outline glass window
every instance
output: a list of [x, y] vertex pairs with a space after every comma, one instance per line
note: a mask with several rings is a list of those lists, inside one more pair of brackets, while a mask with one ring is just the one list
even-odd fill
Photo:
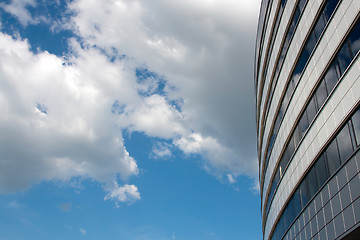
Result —
[[308, 202], [309, 200], [309, 194], [307, 188], [307, 181], [305, 180], [303, 180], [299, 187], [300, 191], [300, 195], [301, 203], [302, 208], [304, 208]]
[[309, 187], [308, 185], [309, 191], [309, 198], [312, 198], [318, 190], [319, 188], [317, 180], [316, 171], [314, 167], [312, 167], [307, 176], [307, 180], [309, 183]]
[[304, 135], [309, 126], [309, 124], [307, 116], [307, 112], [305, 110], [298, 124], [299, 128], [299, 130], [301, 137], [301, 139]]
[[301, 207], [300, 189], [298, 188], [294, 194], [293, 199], [294, 199], [294, 203], [295, 217], [299, 214], [302, 208]]
[[294, 14], [293, 19], [290, 26], [289, 31], [289, 35], [292, 35], [294, 31], [298, 20], [300, 15], [300, 11], [298, 7], [297, 7]]
[[[294, 70], [293, 75], [294, 76], [296, 76], [296, 83], [298, 79], [299, 79], [302, 72], [310, 55], [308, 52], [308, 51], [303, 50]], [[305, 49], [307, 47], [306, 45]]]
[[327, 20], [326, 22], [325, 15], [323, 14], [321, 14], [315, 26], [314, 31], [317, 41], [319, 39], [325, 27]]
[[315, 106], [315, 101], [314, 97], [312, 97], [308, 104], [306, 111], [307, 113], [309, 122], [312, 122], [315, 117], [315, 116], [317, 112], [316, 105]]
[[306, 2], [308, 1], [306, 0], [300, 0], [298, 4], [300, 11], [302, 12]]
[[353, 125], [356, 139], [357, 143], [357, 147], [358, 146], [360, 145], [360, 107], [353, 116], [352, 119], [352, 121]]
[[352, 54], [352, 57], [354, 57], [360, 49], [360, 25], [358, 21], [354, 27], [349, 37], [349, 41]]
[[326, 156], [328, 163], [329, 174], [330, 176], [339, 168], [340, 164], [340, 160], [338, 152], [337, 142], [335, 138], [326, 150]]
[[339, 0], [329, 0], [326, 5], [325, 8], [325, 15], [328, 20], [331, 16], [336, 7], [337, 3], [338, 5]]
[[322, 154], [319, 158], [315, 164], [316, 174], [319, 187], [319, 188], [328, 180], [329, 176], [329, 175], [326, 164], [326, 155], [324, 154]]
[[295, 147], [293, 139], [291, 138], [288, 144], [287, 149], [288, 154], [289, 158], [292, 156], [295, 150]]
[[297, 126], [295, 129], [292, 137], [294, 142], [294, 147], [296, 148], [299, 144], [301, 138], [300, 136], [299, 129]]
[[348, 124], [346, 124], [336, 137], [337, 139], [341, 162], [343, 163], [349, 158], [353, 151], [352, 146], [350, 134]]
[[330, 94], [338, 81], [339, 77], [340, 77], [338, 67], [337, 60], [333, 61], [325, 76], [325, 80], [327, 89], [327, 92]]
[[350, 51], [350, 47], [348, 41], [349, 40], [346, 40], [340, 50], [337, 56], [339, 63], [341, 75], [345, 72], [346, 68], [348, 67], [352, 60], [352, 57]]
[[328, 95], [327, 92], [326, 88], [325, 81], [322, 81], [318, 87], [318, 90], [317, 88], [316, 92], [317, 106], [320, 108], [322, 106], [326, 99]]
[[[314, 30], [310, 35], [307, 40], [306, 45], [304, 50], [305, 50], [307, 54], [304, 55], [307, 56], [306, 61], [304, 58], [305, 63], [306, 63], [310, 56], [312, 52], [315, 47], [317, 41]], [[302, 62], [302, 66], [305, 66], [304, 62], [303, 64]]]

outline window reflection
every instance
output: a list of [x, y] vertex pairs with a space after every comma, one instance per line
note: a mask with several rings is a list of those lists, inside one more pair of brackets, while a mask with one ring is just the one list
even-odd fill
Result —
[[328, 95], [326, 88], [325, 81], [321, 81], [321, 82], [317, 90], [316, 89], [316, 93], [315, 95], [317, 100], [317, 104], [319, 108], [319, 110], [325, 101]]
[[346, 124], [340, 132], [337, 137], [338, 147], [339, 147], [340, 159], [343, 164], [350, 156], [353, 151], [352, 146], [350, 134], [348, 124]]
[[[350, 147], [351, 151], [350, 154], [345, 146], [349, 145], [340, 143], [340, 141], [348, 142], [351, 141], [350, 136], [350, 131], [355, 132], [355, 127], [359, 132], [360, 126], [360, 108], [359, 108], [331, 142], [325, 150], [315, 162], [313, 166], [309, 171], [291, 197], [282, 214], [277, 224], [273, 235], [270, 239], [281, 239], [291, 226], [294, 221], [306, 206], [310, 200], [311, 200], [315, 197], [317, 193], [329, 179], [333, 173], [339, 169], [340, 165], [340, 156], [350, 156], [353, 152], [352, 147]], [[350, 128], [349, 121], [356, 122], [356, 126], [354, 124], [354, 129]], [[360, 157], [360, 150], [354, 157]], [[342, 151], [348, 152], [345, 155]], [[345, 160], [341, 162], [343, 164]]]
[[358, 110], [357, 111], [352, 118], [353, 127], [354, 129], [357, 145], [358, 147], [360, 144], [360, 109]]
[[330, 144], [326, 150], [326, 156], [328, 161], [328, 165], [329, 171], [330, 176], [337, 170], [340, 165], [340, 160], [338, 152], [337, 142], [335, 138], [334, 141]]

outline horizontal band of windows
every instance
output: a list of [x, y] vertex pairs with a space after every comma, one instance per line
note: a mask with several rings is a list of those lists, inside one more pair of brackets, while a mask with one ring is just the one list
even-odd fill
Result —
[[[299, 0], [295, 7], [291, 17], [290, 24], [288, 24], [287, 30], [285, 36], [286, 36], [283, 41], [280, 53], [277, 58], [276, 62], [275, 67], [274, 66], [275, 71], [270, 79], [272, 79], [271, 84], [270, 82], [271, 87], [271, 91], [270, 92], [268, 91], [265, 103], [266, 107], [263, 112], [263, 116], [262, 119], [263, 123], [261, 124], [264, 124], [266, 120], [270, 102], [271, 102], [272, 96], [274, 92], [275, 86], [277, 82], [279, 75], [281, 69], [283, 65], [287, 51], [289, 47], [301, 16], [304, 9], [308, 1], [306, 0]], [[266, 162], [264, 162], [263, 165], [263, 171], [266, 167]], [[260, 138], [264, 137], [263, 136], [263, 133], [262, 132]], [[260, 150], [261, 152], [261, 146], [262, 144], [260, 143]], [[257, 110], [260, 112], [260, 109]], [[260, 152], [260, 157], [261, 157], [261, 153]]]
[[335, 11], [340, 0], [328, 0], [323, 6], [314, 25], [313, 26], [306, 40], [299, 57], [291, 74], [288, 82], [285, 89], [286, 89], [281, 99], [275, 120], [272, 126], [267, 143], [267, 149], [265, 152], [265, 160], [262, 177], [261, 182], [263, 187], [265, 175], [268, 165], [271, 154], [277, 135], [291, 99], [294, 92], [295, 91], [302, 74], [320, 39], [326, 27]]
[[[282, 17], [285, 6], [287, 2], [287, 0], [282, 0], [280, 3], [279, 8], [277, 12], [276, 20], [274, 25], [273, 28], [273, 33], [270, 40], [269, 45], [268, 43], [268, 48], [265, 52], [266, 55], [263, 69], [262, 70], [263, 74], [261, 74], [260, 84], [260, 88], [257, 97], [259, 100], [257, 104], [257, 111], [260, 112], [261, 99], [262, 99], [264, 88], [264, 83], [266, 75], [268, 70], [270, 58], [272, 55], [273, 48], [274, 46], [274, 42], [276, 38], [280, 24], [280, 21]], [[305, 0], [300, 0], [301, 2], [305, 2]]]
[[[266, 107], [263, 109], [262, 114], [260, 113], [259, 116], [262, 115], [261, 121], [262, 121], [262, 126], [266, 122], [268, 114], [269, 108], [278, 78], [279, 78], [279, 74], [281, 70], [289, 47], [293, 37], [296, 30], [301, 16], [306, 5], [308, 1], [306, 0], [299, 0], [293, 9], [288, 26], [286, 32], [285, 36], [281, 44], [281, 48], [275, 61], [274, 67], [272, 73], [270, 77], [270, 89], [269, 87], [266, 94], [266, 98], [263, 99], [264, 103], [262, 101], [262, 100], [257, 103], [259, 104], [258, 109], [259, 113], [260, 111], [262, 103]], [[264, 74], [263, 78], [265, 81], [268, 68]], [[259, 133], [261, 134], [260, 138], [262, 139], [264, 132], [262, 131]], [[260, 151], [262, 151], [262, 141], [261, 139], [260, 147]]]
[[[268, 17], [272, 4], [273, 0], [267, 0], [261, 2], [265, 5], [261, 6], [261, 10], [259, 18], [259, 23], [257, 35], [257, 40], [256, 47], [257, 45], [256, 54], [256, 66], [255, 68], [257, 72], [258, 70], [260, 65], [260, 61], [262, 54], [262, 50], [264, 38], [265, 29], [267, 25], [268, 21]], [[259, 86], [257, 82], [255, 86]], [[264, 11], [262, 11], [262, 9], [267, 9]], [[255, 73], [256, 75], [258, 74], [256, 73]]]
[[281, 239], [308, 204], [316, 195], [346, 162], [356, 154], [360, 156], [359, 152], [360, 144], [360, 109], [359, 106], [353, 114], [337, 133], [324, 150], [314, 162], [290, 198], [283, 211], [281, 216], [277, 222], [272, 235], [269, 239]]
[[321, 37], [323, 32], [329, 21], [331, 16], [335, 11], [337, 4], [341, 1], [337, 0], [328, 0], [319, 15], [317, 20], [309, 34], [299, 57], [296, 63], [290, 78], [286, 86], [285, 94], [282, 97], [281, 104], [275, 119], [274, 126], [270, 135], [269, 133], [269, 143], [266, 151], [265, 164], [265, 170], [268, 164], [269, 158], [283, 118], [285, 114], [293, 94], [310, 57]]
[[334, 90], [337, 84], [341, 81], [342, 77], [351, 64], [357, 57], [360, 47], [360, 24], [356, 24], [347, 38], [342, 45], [342, 46], [325, 73], [324, 76], [318, 84], [312, 96], [308, 102], [296, 125], [281, 157], [281, 159], [275, 171], [274, 177], [269, 188], [268, 198], [266, 204], [266, 216], [267, 216], [274, 194], [283, 176], [286, 171], [294, 153], [295, 153], [306, 133], [312, 124], [317, 114], [318, 114], [326, 100]]

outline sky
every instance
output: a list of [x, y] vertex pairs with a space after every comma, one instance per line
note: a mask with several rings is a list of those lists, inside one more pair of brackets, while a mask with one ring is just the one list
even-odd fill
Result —
[[260, 1], [248, 0], [151, 0], [0, 0], [0, 240], [33, 239], [121, 239], [128, 240], [261, 239], [260, 201], [256, 152], [255, 101], [253, 81], [254, 46]]

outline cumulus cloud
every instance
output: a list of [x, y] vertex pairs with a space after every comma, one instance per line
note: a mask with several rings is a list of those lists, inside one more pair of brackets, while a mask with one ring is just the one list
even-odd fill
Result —
[[[139, 168], [135, 159], [128, 154], [121, 131], [139, 131], [151, 137], [163, 138], [168, 143], [155, 146], [152, 153], [155, 157], [171, 157], [171, 148], [176, 147], [188, 155], [199, 154], [204, 157], [204, 168], [216, 176], [230, 173], [235, 177], [243, 173], [252, 177], [256, 175], [254, 100], [252, 82], [252, 58], [254, 50], [256, 24], [259, 1], [243, 1], [225, 0], [220, 2], [203, 0], [197, 1], [154, 0], [150, 2], [137, 0], [76, 0], [68, 2], [68, 10], [72, 14], [70, 19], [62, 21], [64, 28], [72, 30], [78, 38], [69, 40], [70, 49], [66, 57], [55, 56], [45, 51], [31, 52], [28, 42], [23, 39], [15, 39], [0, 32], [0, 102], [1, 108], [0, 120], [0, 193], [7, 193], [27, 188], [44, 180], [57, 180], [68, 181], [75, 177], [88, 178], [101, 182], [108, 193], [105, 198], [117, 202], [133, 202], [141, 198], [136, 186], [127, 184], [121, 186], [120, 181], [129, 181], [130, 177], [138, 175]], [[14, 0], [7, 4], [0, 4], [3, 9], [17, 17], [23, 25], [36, 24], [36, 19], [28, 12], [28, 7], [36, 7], [36, 0]], [[139, 67], [155, 72], [140, 81], [136, 75]], [[59, 28], [55, 20], [53, 28]]]
[[126, 184], [122, 186], [118, 186], [117, 182], [116, 184], [115, 182], [115, 188], [114, 188], [105, 196], [104, 200], [114, 200], [116, 204], [117, 208], [119, 203], [126, 203], [131, 204], [135, 202], [136, 201], [141, 199], [140, 194], [137, 187], [134, 185], [130, 185]]
[[11, 14], [17, 17], [21, 24], [25, 26], [26, 25], [30, 23], [36, 23], [31, 14], [28, 10], [27, 7], [36, 7], [37, 4], [35, 0], [12, 0], [9, 4], [1, 3], [0, 2], [0, 7], [1, 7], [6, 11]]
[[[200, 134], [204, 139], [212, 139], [225, 155], [211, 158], [209, 164], [215, 166], [224, 166], [223, 160], [231, 154], [231, 164], [226, 160], [228, 167], [237, 174], [246, 174], [250, 168], [250, 175], [254, 176], [256, 172], [256, 152], [253, 85], [252, 74], [253, 64], [252, 57], [254, 53], [255, 34], [259, 1], [239, 1], [227, 0], [219, 2], [215, 1], [166, 1], [162, 0], [146, 1], [114, 0], [92, 1], [78, 0], [71, 3], [69, 8], [78, 14], [72, 18], [72, 24], [77, 34], [82, 40], [90, 45], [101, 46], [109, 55], [115, 48], [119, 52], [131, 57], [140, 64], [144, 64], [150, 69], [163, 75], [174, 88], [168, 91], [168, 99], [183, 99], [181, 124], [173, 131], [162, 134], [160, 129], [152, 128], [144, 123], [137, 123], [142, 128], [146, 128], [145, 132], [152, 136], [160, 132], [162, 137], [169, 138], [180, 133], [180, 138], [192, 138], [192, 133]], [[201, 152], [210, 157], [213, 152], [209, 148], [203, 147]], [[195, 152], [199, 153], [199, 147], [187, 145]], [[188, 152], [189, 148], [181, 148]]]
[[170, 150], [172, 147], [172, 145], [164, 142], [158, 142], [153, 146], [152, 151], [150, 156], [153, 158], [158, 159], [167, 159], [171, 158], [172, 154], [171, 150]]
[[[2, 113], [0, 117], [0, 129], [2, 133], [0, 137], [0, 192], [12, 192], [19, 189], [27, 189], [31, 184], [46, 180], [69, 180], [75, 176], [95, 179], [106, 184], [111, 183], [118, 177], [124, 180], [133, 175], [137, 175], [138, 171], [137, 163], [128, 153], [123, 144], [123, 139], [120, 131], [116, 130], [114, 117], [110, 110], [115, 98], [125, 97], [132, 92], [123, 85], [117, 89], [117, 96], [113, 95], [108, 89], [119, 84], [127, 73], [119, 63], [109, 63], [104, 56], [95, 51], [79, 52], [79, 57], [70, 65], [63, 64], [65, 60], [45, 52], [34, 54], [29, 51], [29, 45], [26, 40], [14, 39], [7, 35], [0, 33], [0, 86], [0, 104], [2, 108]], [[97, 69], [103, 69], [103, 73]]]

